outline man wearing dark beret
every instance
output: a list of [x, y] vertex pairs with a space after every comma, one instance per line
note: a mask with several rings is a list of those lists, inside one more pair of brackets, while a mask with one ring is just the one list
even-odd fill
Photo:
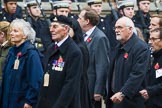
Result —
[[72, 24], [71, 20], [64, 16], [56, 16], [58, 17], [53, 17], [53, 19], [51, 19], [52, 24], [51, 22], [50, 30], [54, 43], [49, 46], [45, 55], [44, 65], [45, 69], [44, 79], [41, 86], [40, 94], [37, 108], [81, 108], [80, 103], [80, 94], [79, 96], [80, 90], [80, 80], [83, 67], [83, 56], [78, 46], [69, 36], [68, 34], [70, 27]]
[[21, 7], [17, 5], [17, 0], [6, 0], [2, 1], [4, 2], [4, 7], [0, 8], [0, 21], [3, 21], [1, 20], [11, 22], [15, 19], [18, 18], [22, 18], [22, 8]]

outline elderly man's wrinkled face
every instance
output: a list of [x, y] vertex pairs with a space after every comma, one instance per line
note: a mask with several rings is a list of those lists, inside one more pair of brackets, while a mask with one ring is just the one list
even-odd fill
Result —
[[157, 31], [150, 32], [150, 36], [149, 41], [150, 47], [151, 47], [153, 52], [160, 51], [158, 50], [162, 49], [162, 40], [160, 38], [160, 31], [157, 30]]
[[22, 28], [14, 26], [12, 28], [11, 26], [10, 35], [11, 42], [17, 44], [15, 45], [20, 45], [22, 43], [26, 40], [26, 37], [23, 32]]
[[67, 36], [69, 29], [69, 27], [67, 25], [61, 24], [57, 22], [52, 22], [50, 27], [50, 31], [52, 36], [52, 40], [56, 41], [57, 42], [61, 41], [63, 38]]
[[124, 19], [120, 19], [116, 22], [115, 27], [115, 29], [114, 27], [116, 34], [116, 39], [122, 43], [124, 43], [129, 39], [132, 28], [127, 26], [126, 25], [126, 21], [122, 20]]
[[5, 5], [5, 9], [8, 13], [13, 14], [16, 12], [17, 4], [17, 2], [11, 1], [9, 3], [8, 1]]
[[154, 17], [152, 19], [151, 17], [150, 26], [149, 27], [150, 31], [156, 28], [159, 28], [160, 27], [159, 22], [160, 22], [160, 18]]

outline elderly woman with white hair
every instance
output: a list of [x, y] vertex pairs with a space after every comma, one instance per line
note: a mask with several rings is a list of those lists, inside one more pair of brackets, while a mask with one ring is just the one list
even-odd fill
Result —
[[39, 92], [41, 82], [43, 75], [43, 70], [40, 58], [41, 57], [39, 53], [33, 45], [32, 43], [34, 42], [35, 38], [35, 33], [33, 29], [31, 28], [30, 24], [26, 22], [22, 19], [16, 19], [11, 23], [10, 36], [11, 42], [15, 44], [14, 45], [9, 51], [8, 55], [7, 55], [3, 70], [1, 93], [1, 104], [0, 104], [2, 108], [35, 108], [36, 106], [37, 99]]

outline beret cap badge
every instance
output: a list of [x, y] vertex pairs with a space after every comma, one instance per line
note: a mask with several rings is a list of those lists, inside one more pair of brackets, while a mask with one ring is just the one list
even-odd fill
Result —
[[56, 16], [53, 20], [54, 22], [58, 21], [57, 17]]

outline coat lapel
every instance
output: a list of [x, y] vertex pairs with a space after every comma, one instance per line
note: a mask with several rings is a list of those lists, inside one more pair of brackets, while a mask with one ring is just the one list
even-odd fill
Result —
[[45, 57], [43, 61], [44, 61], [45, 71], [47, 66], [49, 60], [51, 56], [55, 54], [58, 50], [58, 47], [55, 51], [54, 48], [54, 43], [52, 43], [48, 48], [48, 50], [46, 52]]
[[87, 39], [85, 42], [87, 46], [89, 43], [92, 43], [90, 42], [94, 40], [93, 39], [97, 31], [97, 28], [95, 28], [93, 32], [91, 34]]

